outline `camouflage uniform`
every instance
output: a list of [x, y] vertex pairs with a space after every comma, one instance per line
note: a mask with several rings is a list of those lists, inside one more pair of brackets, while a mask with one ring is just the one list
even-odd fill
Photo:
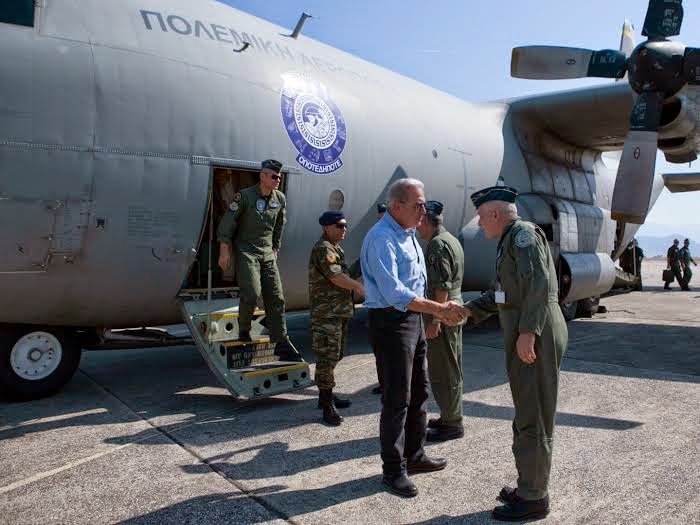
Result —
[[[517, 495], [526, 500], [537, 500], [547, 495], [552, 456], [553, 435], [557, 400], [560, 364], [568, 342], [568, 330], [558, 302], [557, 274], [544, 233], [535, 225], [517, 218], [505, 230], [498, 245], [497, 266], [497, 277], [505, 297], [505, 303], [496, 303], [496, 294], [493, 290], [468, 303], [477, 323], [497, 312], [504, 336], [506, 365], [515, 411], [512, 448], [518, 473]], [[516, 344], [519, 334], [525, 332], [534, 333], [536, 337], [534, 347], [536, 359], [533, 364], [525, 364], [517, 354]]]
[[331, 390], [335, 387], [334, 368], [342, 358], [346, 343], [349, 322], [354, 312], [352, 291], [337, 286], [330, 281], [332, 277], [342, 274], [350, 275], [342, 248], [338, 245], [331, 243], [324, 234], [314, 246], [309, 259], [309, 289], [312, 335], [312, 348], [317, 357], [315, 379], [319, 390]]
[[[428, 340], [428, 368], [432, 391], [440, 411], [440, 420], [444, 426], [461, 426], [463, 410], [462, 402], [463, 384], [462, 357], [462, 325], [453, 327], [442, 325], [439, 336]], [[448, 299], [461, 304], [461, 287], [464, 270], [464, 253], [459, 241], [442, 226], [438, 226], [426, 249], [427, 271], [427, 299], [435, 300], [435, 290], [444, 290], [448, 292]], [[431, 316], [426, 316], [426, 324], [432, 322]]]
[[250, 331], [253, 315], [258, 299], [262, 295], [272, 342], [283, 341], [287, 336], [286, 326], [284, 318], [285, 306], [282, 287], [274, 251], [279, 250], [286, 217], [286, 200], [284, 194], [278, 190], [274, 190], [266, 197], [262, 195], [259, 184], [246, 188], [237, 194], [218, 226], [217, 235], [219, 241], [233, 246], [238, 284], [240, 288], [239, 326], [241, 331]]

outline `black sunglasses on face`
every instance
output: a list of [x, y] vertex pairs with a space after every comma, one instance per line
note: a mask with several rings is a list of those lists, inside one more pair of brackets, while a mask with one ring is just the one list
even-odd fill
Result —
[[347, 223], [345, 224], [340, 224], [336, 223], [335, 226], [336, 228], [341, 229], [347, 229]]
[[282, 177], [279, 175], [270, 175], [270, 176], [273, 180], [280, 181]]

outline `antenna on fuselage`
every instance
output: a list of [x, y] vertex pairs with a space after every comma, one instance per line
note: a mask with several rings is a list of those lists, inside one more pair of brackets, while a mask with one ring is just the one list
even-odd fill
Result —
[[300, 33], [307, 18], [313, 18], [313, 16], [303, 12], [296, 25], [293, 31], [290, 35], [284, 35], [296, 39]]
[[233, 49], [233, 51], [237, 53], [241, 53], [248, 49], [249, 48], [251, 44], [249, 42], [245, 41], [243, 41], [243, 44], [241, 48], [237, 49]]

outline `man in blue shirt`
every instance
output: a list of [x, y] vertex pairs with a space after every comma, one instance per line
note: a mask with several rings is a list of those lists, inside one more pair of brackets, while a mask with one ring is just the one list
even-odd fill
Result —
[[465, 317], [457, 303], [440, 303], [425, 299], [427, 275], [423, 253], [415, 237], [415, 230], [425, 214], [425, 199], [422, 182], [415, 179], [400, 179], [391, 185], [388, 192], [387, 213], [370, 230], [364, 240], [361, 253], [361, 264], [365, 288], [365, 305], [369, 310], [370, 338], [377, 360], [377, 368], [383, 390], [383, 404], [380, 421], [380, 441], [384, 475], [383, 482], [396, 494], [407, 497], [414, 497], [419, 492], [407, 475], [444, 469], [447, 463], [445, 459], [431, 459], [426, 456], [424, 448], [427, 426], [428, 383], [426, 354], [427, 346], [421, 313], [428, 313], [448, 324], [458, 324]]

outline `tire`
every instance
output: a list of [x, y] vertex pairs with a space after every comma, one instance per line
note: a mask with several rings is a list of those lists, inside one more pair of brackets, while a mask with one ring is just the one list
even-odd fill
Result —
[[0, 328], [0, 398], [13, 401], [25, 401], [43, 398], [56, 393], [71, 379], [78, 367], [81, 356], [81, 348], [75, 333], [66, 329], [51, 327], [24, 327], [20, 328]]
[[579, 300], [577, 310], [576, 317], [583, 318], [592, 318], [597, 311], [599, 306], [599, 298], [595, 297], [592, 297]]
[[567, 323], [575, 319], [577, 311], [578, 305], [578, 301], [574, 301], [569, 303], [560, 303], [560, 307], [564, 318]]

